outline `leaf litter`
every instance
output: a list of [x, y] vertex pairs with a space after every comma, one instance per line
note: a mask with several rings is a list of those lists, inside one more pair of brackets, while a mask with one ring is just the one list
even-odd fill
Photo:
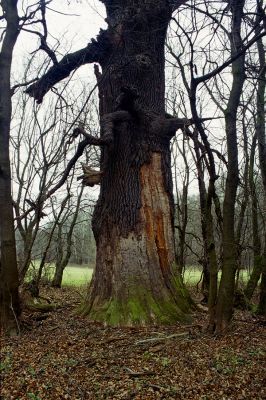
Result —
[[60, 290], [45, 288], [45, 295], [58, 305], [55, 311], [46, 314], [23, 312], [21, 336], [13, 338], [2, 337], [0, 369], [1, 375], [1, 400], [55, 400], [60, 399], [83, 400], [106, 399], [143, 400], [166, 399], [209, 400], [261, 400], [266, 399], [265, 348], [265, 320], [255, 318], [247, 311], [236, 311], [233, 327], [230, 333], [222, 337], [216, 337], [203, 333], [207, 320], [207, 314], [199, 311], [195, 316], [193, 325], [185, 326], [178, 324], [170, 326], [134, 327], [112, 328], [78, 316], [75, 310], [82, 298], [76, 289], [66, 288]]

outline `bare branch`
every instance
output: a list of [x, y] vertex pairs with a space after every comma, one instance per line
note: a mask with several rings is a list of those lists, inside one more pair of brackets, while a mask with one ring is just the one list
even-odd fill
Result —
[[231, 57], [224, 63], [212, 71], [200, 77], [194, 78], [195, 84], [197, 85], [210, 79], [221, 72], [235, 61], [245, 54], [248, 49], [260, 39], [265, 36], [266, 36], [266, 31], [263, 31], [263, 32], [253, 37], [246, 45], [242, 47], [242, 49], [233, 56]]
[[15, 90], [21, 87], [27, 86], [32, 83], [33, 83], [37, 80], [39, 79], [37, 78], [35, 78], [31, 80], [26, 82], [14, 85], [11, 89], [11, 91], [12, 97], [15, 92]]
[[97, 38], [97, 41], [93, 39], [86, 47], [73, 53], [68, 54], [63, 57], [61, 61], [51, 67], [46, 74], [35, 83], [29, 87], [25, 92], [35, 99], [37, 103], [41, 103], [45, 94], [57, 83], [67, 77], [70, 73], [78, 68], [82, 65], [89, 63], [98, 62], [102, 59], [108, 46], [108, 41], [106, 31], [101, 30]]

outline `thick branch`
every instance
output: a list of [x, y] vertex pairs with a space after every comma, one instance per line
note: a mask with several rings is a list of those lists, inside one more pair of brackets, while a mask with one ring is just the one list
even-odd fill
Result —
[[75, 128], [72, 135], [70, 140], [69, 143], [73, 143], [71, 142], [81, 134], [82, 135], [83, 135], [86, 140], [88, 145], [101, 146], [107, 144], [107, 140], [106, 142], [103, 138], [99, 138], [94, 136], [87, 133], [82, 126], [78, 126], [80, 127]]
[[[186, 118], [168, 117], [168, 115], [167, 114], [167, 118], [161, 119], [163, 118], [158, 118], [155, 122], [155, 130], [159, 132], [157, 133], [161, 135], [166, 135], [170, 137], [170, 138], [174, 136], [177, 130], [180, 129], [184, 130], [191, 125], [195, 124], [195, 120]], [[219, 119], [219, 117], [211, 117], [209, 118], [201, 118], [200, 117], [199, 122], [204, 123], [202, 122], [209, 121], [215, 119]]]
[[82, 65], [89, 63], [98, 62], [103, 58], [106, 50], [108, 46], [107, 31], [101, 30], [97, 38], [97, 41], [93, 39], [86, 47], [73, 53], [68, 54], [63, 57], [61, 61], [51, 67], [46, 74], [35, 83], [28, 87], [27, 91], [25, 92], [35, 99], [37, 103], [41, 103], [45, 94], [57, 83], [69, 76], [71, 72], [78, 68]]
[[81, 134], [87, 139], [87, 143], [91, 145], [98, 146], [102, 146], [111, 144], [113, 142], [114, 128], [116, 124], [124, 122], [129, 121], [131, 117], [128, 111], [119, 110], [112, 113], [106, 114], [102, 117], [101, 122], [102, 134], [100, 139], [87, 133], [81, 125], [74, 130], [71, 140], [75, 138], [80, 134]]

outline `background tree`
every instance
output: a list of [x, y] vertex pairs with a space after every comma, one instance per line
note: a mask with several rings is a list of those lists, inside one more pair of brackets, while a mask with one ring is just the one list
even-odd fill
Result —
[[[57, 223], [57, 238], [56, 236], [57, 244], [57, 254], [55, 266], [55, 271], [54, 276], [52, 282], [52, 286], [60, 288], [62, 283], [63, 274], [64, 270], [68, 263], [70, 259], [72, 252], [72, 239], [73, 233], [81, 206], [81, 202], [83, 190], [82, 186], [77, 197], [77, 202], [74, 203], [74, 211], [70, 205], [67, 208], [68, 213], [64, 217], [64, 219]], [[63, 227], [67, 225], [67, 222], [69, 222], [69, 226], [67, 226], [67, 231], [65, 237], [63, 238]], [[63, 239], [66, 243], [65, 249], [64, 250]]]
[[18, 277], [16, 259], [16, 253], [12, 203], [11, 190], [11, 177], [9, 153], [10, 128], [12, 107], [11, 102], [11, 90], [10, 77], [13, 51], [19, 32], [19, 19], [16, 0], [5, 0], [1, 2], [3, 14], [0, 18], [6, 20], [6, 25], [0, 55], [0, 242], [0, 300], [1, 316], [0, 325], [8, 330], [16, 327], [16, 321], [20, 312], [20, 308], [18, 294]]
[[[244, 53], [261, 37], [263, 28], [262, 24], [263, 18], [255, 2], [244, 9], [244, 3], [231, 3], [225, 9], [223, 3], [210, 4], [191, 5], [191, 21], [188, 27], [184, 30], [182, 15], [176, 17], [172, 25], [171, 40], [168, 44], [171, 65], [177, 64], [179, 71], [179, 75], [183, 82], [183, 87], [187, 92], [186, 103], [190, 103], [191, 111], [197, 130], [189, 133], [187, 127], [184, 133], [197, 140], [195, 149], [198, 153], [196, 160], [200, 189], [202, 217], [202, 229], [205, 246], [206, 271], [213, 271], [213, 283], [214, 295], [208, 307], [216, 312], [211, 312], [212, 326], [216, 325], [217, 332], [224, 330], [222, 319], [227, 319], [227, 324], [231, 321], [234, 297], [235, 271], [239, 262], [240, 255], [236, 251], [239, 235], [235, 236], [235, 222], [238, 217], [235, 213], [238, 182], [235, 178], [238, 174], [239, 164], [237, 158], [238, 149], [237, 140], [240, 130], [237, 121], [240, 114], [240, 98], [242, 94], [245, 77]], [[210, 100], [214, 110], [217, 109], [225, 114], [225, 131], [227, 138], [226, 153], [218, 152], [216, 146], [222, 139], [222, 126], [220, 139], [210, 133], [214, 128], [205, 129], [197, 119], [204, 111], [204, 107], [210, 107]], [[224, 238], [222, 242], [222, 261], [224, 273], [219, 291], [223, 293], [218, 301], [217, 313], [215, 310], [217, 287], [218, 258], [215, 249], [215, 234], [212, 211], [213, 206], [216, 212], [215, 220], [220, 228]], [[217, 181], [221, 173], [217, 174], [216, 169], [227, 177], [227, 183], [222, 193], [223, 211], [222, 215], [219, 204], [219, 198], [216, 193]], [[233, 82], [231, 91], [222, 71], [228, 72], [227, 68], [232, 63]], [[243, 207], [238, 226], [238, 232], [240, 232], [245, 212], [245, 207]], [[222, 171], [214, 158], [214, 154], [224, 161]], [[173, 50], [174, 37], [178, 39], [179, 45], [178, 51]], [[208, 189], [206, 191], [206, 168], [210, 179]], [[231, 55], [228, 51], [228, 38], [232, 44]], [[227, 222], [230, 226], [230, 241], [226, 232], [227, 228]], [[223, 172], [225, 164], [228, 157], [228, 170]], [[254, 30], [257, 25], [255, 36], [250, 40], [251, 34]], [[210, 45], [217, 41], [215, 52]], [[231, 263], [229, 267], [224, 267], [230, 257]], [[220, 59], [225, 61], [217, 63], [217, 53]], [[215, 97], [215, 93], [219, 93], [219, 102]], [[249, 99], [243, 99], [247, 106]], [[235, 196], [229, 191], [234, 189]], [[239, 27], [242, 23], [242, 34]], [[248, 128], [244, 124], [243, 131]], [[234, 216], [230, 213], [234, 209]], [[236, 184], [231, 186], [231, 181]], [[209, 95], [206, 97], [206, 89]], [[222, 306], [223, 311], [219, 310]]]

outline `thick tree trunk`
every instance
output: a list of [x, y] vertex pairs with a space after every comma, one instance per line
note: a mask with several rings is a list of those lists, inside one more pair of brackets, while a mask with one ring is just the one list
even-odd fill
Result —
[[[119, 13], [106, 2], [110, 36], [112, 47], [110, 57], [102, 62], [102, 74], [99, 78], [100, 112], [102, 116], [113, 112], [117, 109], [126, 110], [130, 115], [129, 121], [114, 124], [112, 143], [104, 149], [102, 156], [102, 169], [104, 173], [101, 183], [101, 190], [93, 219], [93, 226], [97, 247], [96, 269], [93, 277], [84, 311], [92, 319], [103, 321], [113, 325], [159, 323], [170, 323], [178, 320], [187, 321], [191, 302], [179, 276], [174, 275], [173, 268], [175, 259], [174, 238], [172, 182], [169, 144], [171, 135], [162, 128], [165, 118], [164, 87], [164, 45], [167, 27], [172, 12], [165, 1], [157, 1], [152, 4], [141, 3], [137, 6], [128, 7], [124, 2], [118, 1]], [[131, 98], [117, 98], [124, 86], [130, 86], [138, 96], [134, 105]]]
[[122, 236], [119, 227], [111, 224], [100, 234], [97, 240], [97, 260], [95, 273], [90, 290], [89, 303], [85, 310], [89, 312], [91, 318], [102, 320], [114, 325], [135, 323], [144, 324], [150, 322], [173, 322], [177, 320], [187, 321], [186, 314], [189, 310], [189, 303], [187, 295], [180, 278], [173, 275], [171, 268], [174, 263], [175, 256], [174, 249], [174, 242], [169, 195], [165, 190], [162, 169], [162, 158], [160, 153], [153, 153], [149, 164], [145, 164], [140, 168], [141, 202], [136, 230]]
[[114, 324], [160, 322], [168, 322], [180, 319], [186, 321], [191, 302], [180, 278], [173, 275], [174, 251], [172, 182], [169, 142], [177, 130], [191, 121], [165, 116], [164, 43], [172, 12], [188, 0], [144, 0], [100, 0], [106, 5], [108, 30], [100, 32], [98, 37], [81, 50], [63, 57], [57, 65], [53, 65], [43, 77], [26, 90], [40, 103], [49, 89], [76, 68], [85, 63], [98, 62], [102, 68], [102, 74], [95, 68], [99, 88], [102, 137], [98, 140], [85, 133], [86, 144], [103, 145], [101, 164], [102, 175], [100, 196], [94, 213], [93, 228], [97, 246], [96, 270], [93, 278], [84, 312], [92, 318], [109, 322]]
[[7, 22], [6, 32], [4, 34], [0, 57], [0, 242], [0, 309], [1, 313], [0, 320], [0, 327], [8, 331], [12, 330], [17, 328], [17, 320], [20, 310], [18, 291], [18, 274], [17, 269], [15, 240], [11, 191], [11, 177], [9, 153], [9, 145], [11, 114], [11, 103], [10, 74], [12, 59], [12, 54], [18, 33], [18, 18], [16, 4], [16, 0], [3, 0], [2, 4]]

